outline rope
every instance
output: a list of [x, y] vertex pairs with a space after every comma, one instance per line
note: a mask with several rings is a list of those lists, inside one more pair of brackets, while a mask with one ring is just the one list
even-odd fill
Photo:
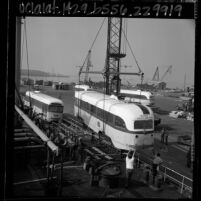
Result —
[[[98, 31], [95, 37], [95, 39], [94, 39], [92, 44], [89, 50], [91, 50], [94, 45], [95, 42], [100, 32], [100, 30], [101, 30], [106, 18], [104, 18]], [[88, 59], [88, 53], [84, 61], [82, 66], [81, 67], [79, 73], [79, 77], [81, 73], [85, 63], [86, 63], [87, 57]]]

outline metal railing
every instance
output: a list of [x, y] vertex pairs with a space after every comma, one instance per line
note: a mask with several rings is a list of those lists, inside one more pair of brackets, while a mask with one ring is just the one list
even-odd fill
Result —
[[[163, 173], [164, 178], [163, 176], [164, 182], [165, 182], [167, 178], [173, 183], [175, 184], [175, 183], [180, 186], [180, 191], [181, 195], [184, 191], [184, 190], [188, 190], [192, 195], [192, 184], [193, 180], [179, 173], [174, 170], [163, 165], [161, 165], [159, 166], [159, 170], [162, 174]], [[137, 153], [137, 166], [140, 167], [140, 163], [146, 164], [150, 166], [151, 166], [152, 162], [150, 159], [146, 158], [146, 160], [143, 160], [143, 157], [141, 158], [139, 153]]]

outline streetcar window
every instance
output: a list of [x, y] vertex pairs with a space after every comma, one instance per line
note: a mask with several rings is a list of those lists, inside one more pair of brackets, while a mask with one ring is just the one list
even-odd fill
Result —
[[102, 109], [98, 108], [97, 109], [97, 116], [102, 119], [103, 119], [103, 115], [104, 113]]
[[87, 111], [90, 111], [90, 104], [88, 103], [86, 103]]
[[113, 123], [113, 115], [111, 113], [107, 112], [105, 112], [105, 120], [110, 123]]
[[89, 103], [88, 103], [84, 101], [80, 100], [80, 107], [85, 110], [90, 110], [90, 106]]
[[42, 111], [45, 113], [47, 113], [48, 107], [46, 104], [43, 104], [42, 107]]
[[80, 108], [84, 108], [84, 105], [82, 100], [80, 100]]
[[136, 120], [134, 123], [134, 129], [152, 129], [153, 127], [153, 120]]
[[102, 119], [103, 117], [103, 113], [102, 109], [98, 108], [96, 109], [97, 113], [97, 116]]
[[115, 116], [115, 126], [121, 127], [122, 128], [126, 128], [125, 124], [123, 120], [124, 119], [119, 118], [121, 117]]
[[49, 112], [55, 112], [62, 113], [63, 111], [63, 106], [56, 106], [50, 105], [49, 108]]
[[90, 105], [90, 112], [93, 114], [97, 113], [96, 112], [96, 107], [92, 105]]
[[85, 102], [85, 107], [88, 112], [90, 110], [89, 106], [90, 108], [89, 103]]
[[75, 88], [75, 91], [85, 91], [85, 89], [81, 88]]

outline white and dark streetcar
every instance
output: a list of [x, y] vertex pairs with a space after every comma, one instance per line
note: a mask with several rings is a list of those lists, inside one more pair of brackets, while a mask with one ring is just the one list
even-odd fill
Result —
[[149, 146], [153, 146], [154, 138], [153, 134], [154, 130], [154, 116], [153, 112], [149, 107], [138, 104], [131, 104], [115, 99], [110, 96], [98, 92], [92, 91], [75, 91], [74, 115], [80, 117], [84, 122], [87, 126], [95, 132], [109, 137], [112, 143], [116, 148], [124, 150], [128, 150], [133, 148], [137, 148]]
[[38, 115], [43, 119], [49, 122], [54, 121], [58, 121], [62, 118], [64, 105], [62, 100], [58, 99], [42, 93], [38, 91], [27, 91], [24, 98], [24, 105], [28, 107], [31, 107], [34, 114], [37, 115]]

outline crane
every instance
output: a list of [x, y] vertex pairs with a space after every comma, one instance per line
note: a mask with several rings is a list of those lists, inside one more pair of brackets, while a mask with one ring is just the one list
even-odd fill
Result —
[[157, 66], [156, 70], [153, 76], [152, 81], [161, 82], [163, 81], [167, 74], [167, 73], [171, 73], [172, 65], [170, 65], [170, 67], [169, 65], [167, 69], [161, 78], [159, 76], [159, 67]]
[[89, 69], [94, 66], [92, 65], [91, 60], [91, 50], [89, 50], [88, 53], [87, 60], [86, 73], [85, 74], [84, 83], [88, 83], [89, 80], [88, 79]]
[[[107, 45], [107, 49], [105, 66], [104, 73], [106, 81], [106, 94], [111, 94], [112, 89], [113, 85], [115, 86], [116, 90], [115, 89], [117, 97], [118, 96], [120, 91], [120, 87], [121, 83], [120, 74], [129, 75], [134, 75], [141, 76], [141, 81], [143, 78], [144, 74], [139, 67], [139, 66], [135, 57], [134, 57], [137, 64], [139, 72], [137, 73], [126, 73], [120, 72], [121, 64], [120, 66], [121, 60], [121, 59], [125, 57], [127, 53], [121, 51], [122, 33], [126, 39], [126, 41], [130, 47], [124, 31], [122, 28], [123, 24], [123, 19], [121, 18], [109, 17], [108, 20], [108, 24]], [[131, 49], [132, 54], [134, 55]]]
[[[120, 90], [121, 81], [120, 76], [120, 74], [127, 75], [136, 75], [141, 76], [141, 81], [143, 78], [144, 73], [142, 73], [141, 69], [140, 69], [135, 57], [134, 57], [138, 67], [139, 72], [138, 73], [128, 72], [120, 72], [121, 64], [121, 59], [125, 57], [126, 55], [125, 53], [121, 51], [122, 41], [122, 34], [126, 35], [125, 34], [122, 28], [123, 24], [123, 18], [109, 17], [108, 20], [107, 41], [107, 46], [106, 55], [105, 66], [103, 70], [104, 71], [95, 71], [83, 70], [84, 64], [80, 67], [79, 76], [79, 84], [80, 82], [80, 75], [83, 73], [90, 74], [88, 73], [95, 74], [102, 74], [105, 79], [106, 93], [107, 94], [111, 94], [112, 90], [116, 91], [116, 95], [118, 95]], [[94, 41], [92, 45], [93, 46], [99, 32], [100, 32], [100, 28], [99, 30]], [[101, 28], [104, 22], [104, 20], [101, 26]], [[134, 55], [132, 51], [133, 57]]]
[[172, 65], [170, 65], [163, 75], [161, 79], [161, 81], [163, 81], [165, 77], [167, 74], [167, 73], [171, 73]]
[[152, 81], [159, 81], [159, 70], [158, 65], [156, 69], [156, 70], [153, 76]]

